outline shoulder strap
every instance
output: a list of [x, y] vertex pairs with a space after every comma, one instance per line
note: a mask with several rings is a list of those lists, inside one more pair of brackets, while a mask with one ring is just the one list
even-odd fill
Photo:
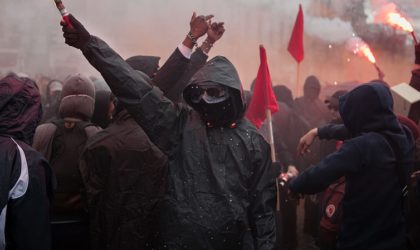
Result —
[[54, 123], [47, 123], [41, 125], [36, 128], [36, 131], [34, 136], [33, 143], [32, 147], [36, 150], [38, 151], [49, 161], [51, 160], [52, 144], [57, 127]]

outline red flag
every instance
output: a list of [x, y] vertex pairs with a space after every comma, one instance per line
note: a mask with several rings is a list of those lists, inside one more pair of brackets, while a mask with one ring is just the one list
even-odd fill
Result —
[[266, 110], [269, 109], [273, 114], [279, 110], [276, 99], [275, 95], [272, 89], [271, 79], [268, 65], [267, 60], [266, 52], [263, 46], [260, 44], [260, 65], [257, 76], [251, 100], [250, 104], [247, 111], [246, 117], [258, 128], [260, 128], [266, 118]]
[[303, 35], [304, 27], [304, 20], [303, 13], [301, 5], [299, 5], [299, 10], [296, 19], [289, 43], [288, 48], [289, 53], [293, 56], [295, 60], [299, 63], [304, 59]]

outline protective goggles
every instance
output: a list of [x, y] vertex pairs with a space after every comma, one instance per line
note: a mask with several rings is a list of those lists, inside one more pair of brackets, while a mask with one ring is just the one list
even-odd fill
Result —
[[207, 84], [201, 84], [197, 85], [197, 84], [190, 85], [191, 92], [191, 102], [194, 103], [198, 103], [202, 100], [209, 104], [212, 104], [221, 102], [227, 99], [229, 96], [228, 88], [225, 86], [214, 83], [211, 83]]

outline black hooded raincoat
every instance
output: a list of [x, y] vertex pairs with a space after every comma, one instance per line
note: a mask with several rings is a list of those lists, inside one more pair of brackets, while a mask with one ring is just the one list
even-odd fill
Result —
[[115, 94], [156, 145], [169, 157], [168, 189], [165, 196], [161, 228], [162, 246], [171, 249], [243, 249], [246, 245], [259, 249], [273, 249], [275, 241], [275, 220], [274, 216], [275, 194], [275, 175], [271, 167], [270, 151], [269, 146], [250, 123], [242, 118], [244, 104], [241, 93], [241, 82], [232, 64], [224, 58], [219, 57], [210, 61], [195, 74], [192, 82], [204, 79], [226, 85], [237, 92], [235, 102], [243, 107], [235, 113], [237, 124], [235, 128], [214, 127], [208, 128], [197, 112], [182, 104], [175, 104], [165, 97], [159, 89], [150, 85], [150, 80], [147, 76], [135, 71], [105, 43], [93, 36], [87, 46], [83, 49], [83, 53], [92, 65], [100, 72]]

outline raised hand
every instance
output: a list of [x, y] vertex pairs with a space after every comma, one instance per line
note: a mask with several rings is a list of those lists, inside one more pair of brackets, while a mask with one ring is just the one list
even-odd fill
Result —
[[67, 25], [67, 23], [63, 21], [60, 22], [61, 27], [62, 25], [63, 36], [65, 39], [65, 43], [69, 45], [70, 46], [80, 49], [82, 49], [86, 46], [92, 36], [89, 33], [84, 27], [75, 17], [70, 14], [69, 17], [70, 23], [71, 21], [71, 26]]
[[190, 21], [190, 34], [196, 39], [197, 39], [207, 33], [207, 30], [210, 28], [211, 18], [213, 18], [213, 15], [202, 16], [204, 15], [197, 16], [195, 12], [194, 11]]
[[209, 42], [213, 43], [219, 40], [223, 35], [225, 31], [224, 24], [224, 22], [218, 22], [220, 23], [214, 22], [216, 23], [211, 23], [211, 25], [209, 29], [207, 31], [207, 36], [206, 40]]

